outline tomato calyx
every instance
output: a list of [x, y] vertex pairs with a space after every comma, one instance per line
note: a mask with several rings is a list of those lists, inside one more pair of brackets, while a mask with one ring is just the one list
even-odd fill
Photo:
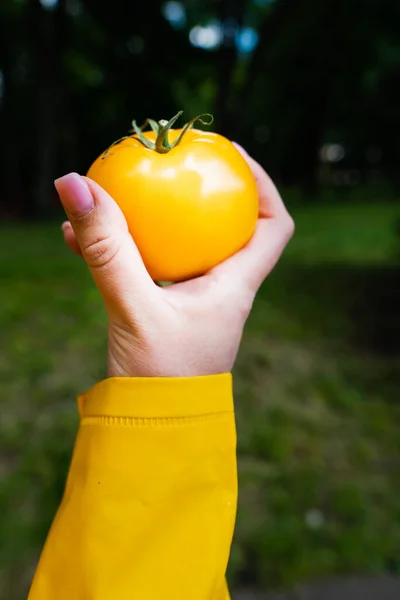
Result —
[[[212, 115], [207, 113], [201, 114], [194, 118], [185, 125], [179, 135], [174, 142], [170, 143], [168, 137], [169, 132], [178, 119], [182, 116], [183, 111], [180, 111], [168, 121], [164, 120], [157, 121], [148, 118], [140, 128], [134, 119], [132, 125], [133, 129], [130, 131], [133, 135], [124, 136], [113, 143], [105, 152], [102, 158], [104, 159], [112, 148], [126, 139], [135, 138], [144, 146], [150, 150], [154, 151], [161, 154], [166, 154], [179, 145], [187, 131], [191, 129], [197, 121], [204, 125], [210, 126], [214, 120]], [[156, 135], [156, 140], [153, 141], [146, 137], [144, 133], [149, 126]], [[204, 120], [207, 116], [209, 120]]]

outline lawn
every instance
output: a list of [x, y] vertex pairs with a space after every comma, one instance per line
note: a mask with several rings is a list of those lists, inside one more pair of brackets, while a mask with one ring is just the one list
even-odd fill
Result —
[[[293, 208], [298, 231], [283, 260], [260, 291], [246, 329], [235, 371], [235, 394], [237, 407], [240, 496], [238, 519], [229, 572], [232, 584], [249, 581], [267, 589], [340, 573], [400, 572], [400, 495], [399, 310], [400, 302], [398, 264], [400, 241], [396, 234], [400, 217], [400, 206], [389, 202], [366, 204], [349, 200], [345, 202]], [[1, 418], [0, 459], [0, 600], [23, 600], [50, 523], [60, 498], [77, 423], [74, 397], [105, 375], [106, 329], [101, 301], [82, 262], [65, 250], [57, 224], [5, 225], [0, 228], [0, 396]]]

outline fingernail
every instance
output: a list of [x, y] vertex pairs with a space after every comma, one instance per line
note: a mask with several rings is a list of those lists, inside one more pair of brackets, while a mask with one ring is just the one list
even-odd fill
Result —
[[59, 195], [66, 212], [76, 216], [83, 216], [91, 211], [94, 207], [94, 198], [85, 180], [78, 173], [71, 173], [56, 180], [54, 184]]
[[234, 141], [232, 141], [232, 143], [237, 149], [240, 153], [246, 156], [248, 156], [248, 152], [238, 143]]
[[67, 229], [71, 228], [70, 227], [70, 225], [69, 221], [66, 221], [62, 223], [61, 228], [64, 233]]

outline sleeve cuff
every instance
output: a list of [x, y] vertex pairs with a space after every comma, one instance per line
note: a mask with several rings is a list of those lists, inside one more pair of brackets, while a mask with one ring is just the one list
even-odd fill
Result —
[[85, 393], [78, 397], [78, 408], [81, 419], [89, 417], [104, 416], [130, 417], [137, 418], [167, 418], [194, 417], [229, 412], [233, 412], [232, 377], [230, 373], [206, 376], [181, 378], [134, 378], [116, 377], [106, 379], [98, 383]]

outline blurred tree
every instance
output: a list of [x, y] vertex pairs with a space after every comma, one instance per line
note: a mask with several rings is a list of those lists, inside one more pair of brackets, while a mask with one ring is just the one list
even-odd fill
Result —
[[[1, 31], [0, 62], [5, 91], [0, 111], [4, 152], [7, 156], [7, 178], [0, 183], [0, 197], [11, 212], [28, 217], [44, 215], [50, 211], [54, 177], [70, 169], [85, 171], [96, 155], [113, 140], [127, 131], [133, 118], [143, 120], [148, 116], [168, 118], [178, 111], [175, 86], [185, 98], [202, 82], [203, 64], [207, 67], [202, 51], [190, 46], [186, 33], [174, 31], [161, 13], [162, 2], [134, 3], [124, 0], [115, 0], [112, 12], [108, 3], [91, 0], [56, 0], [52, 3], [35, 0], [29, 0], [21, 5], [15, 0], [7, 0], [0, 14]], [[21, 182], [21, 194], [15, 194], [16, 182]], [[16, 41], [11, 38], [14, 31], [20, 36]], [[16, 136], [20, 126], [21, 136]]]
[[[266, 158], [274, 173], [288, 185], [301, 184], [307, 193], [315, 191], [319, 148], [332, 131], [339, 131], [343, 135], [353, 127], [352, 119], [360, 108], [360, 96], [363, 92], [365, 72], [374, 57], [374, 39], [373, 33], [376, 2], [357, 0], [327, 0], [316, 5], [312, 0], [277, 2], [265, 18], [260, 30], [260, 44], [254, 55], [240, 101], [251, 92], [248, 111], [258, 116], [268, 129], [268, 143], [265, 147]], [[263, 145], [266, 140], [260, 139], [259, 145]]]
[[23, 68], [23, 42], [19, 27], [21, 9], [11, 0], [6, 0], [0, 4], [0, 132], [1, 136], [0, 175], [0, 207], [11, 204], [12, 200], [17, 201], [22, 197], [22, 191], [24, 187], [24, 183], [20, 167], [19, 147], [23, 138], [23, 125], [24, 115], [19, 113], [20, 104], [19, 83], [20, 75]]
[[215, 108], [216, 125], [222, 134], [229, 135], [234, 128], [234, 117], [230, 103], [232, 96], [232, 87], [234, 74], [237, 67], [238, 53], [236, 40], [238, 32], [242, 26], [245, 18], [246, 0], [219, 0], [217, 15], [219, 19], [221, 28], [221, 42], [217, 54], [217, 78], [218, 84]]
[[[229, 137], [242, 140], [267, 166], [275, 177], [289, 185], [301, 185], [308, 194], [315, 190], [319, 165], [319, 151], [323, 143], [341, 143], [346, 151], [343, 164], [365, 174], [378, 171], [391, 180], [398, 180], [399, 142], [400, 48], [397, 31], [400, 20], [400, 6], [390, 0], [329, 0], [316, 4], [311, 0], [194, 0], [182, 2], [114, 0], [112, 7], [103, 0], [2, 0], [0, 8], [0, 124], [2, 140], [0, 151], [0, 199], [4, 212], [36, 217], [51, 212], [53, 195], [52, 179], [70, 169], [85, 171], [96, 155], [113, 140], [128, 131], [132, 119], [168, 118], [183, 107], [188, 118], [199, 112], [214, 111], [217, 129]], [[245, 26], [258, 32], [259, 43], [253, 52], [243, 52], [237, 42]], [[213, 44], [196, 44], [192, 32], [200, 25], [215, 37]]]
[[44, 215], [48, 211], [49, 199], [53, 194], [53, 187], [52, 182], [56, 169], [55, 165], [58, 157], [60, 124], [64, 123], [67, 117], [63, 110], [64, 106], [60, 104], [62, 97], [61, 89], [62, 81], [62, 56], [65, 46], [65, 35], [67, 19], [66, 6], [66, 0], [59, 0], [53, 12], [46, 11], [39, 0], [28, 0], [25, 18], [25, 27], [29, 44], [28, 51], [31, 62], [29, 83], [31, 103], [30, 107], [32, 116], [33, 129], [32, 142], [33, 147], [32, 158], [32, 202], [27, 205], [26, 214]]

